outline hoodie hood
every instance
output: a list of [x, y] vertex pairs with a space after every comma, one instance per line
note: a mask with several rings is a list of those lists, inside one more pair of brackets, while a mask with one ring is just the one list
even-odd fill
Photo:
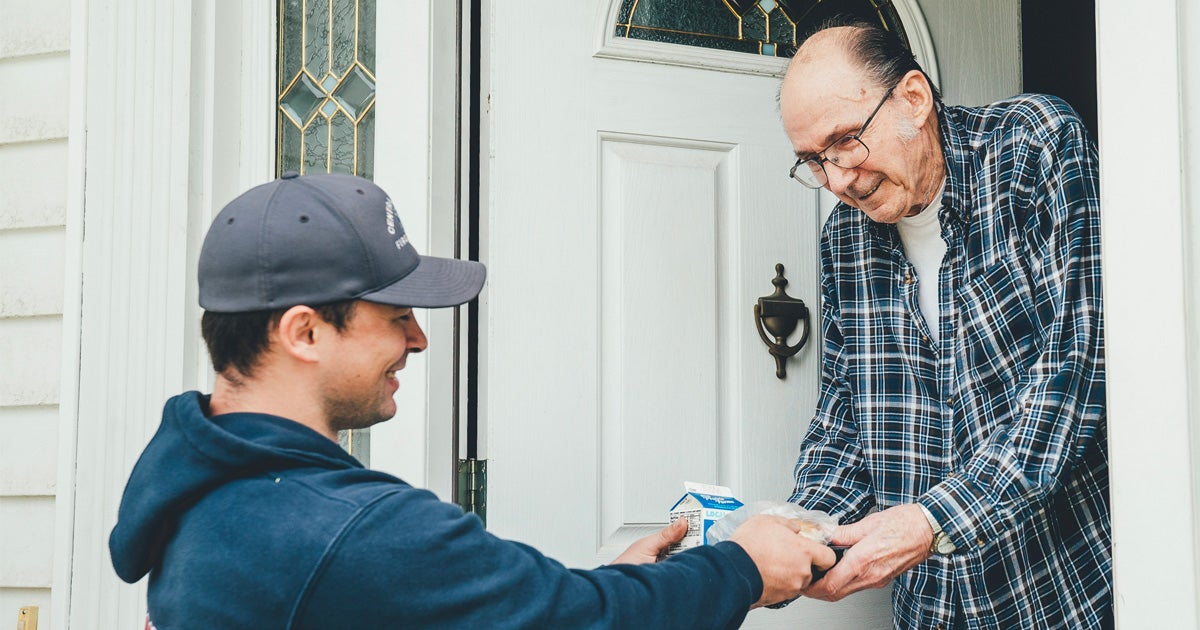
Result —
[[361, 464], [328, 438], [298, 423], [281, 417], [255, 413], [232, 413], [207, 418], [208, 396], [192, 391], [173, 397], [165, 403], [161, 425], [135, 465], [122, 497], [116, 525], [110, 535], [109, 546], [114, 568], [119, 577], [129, 583], [139, 580], [158, 564], [166, 544], [172, 537], [180, 516], [205, 495], [233, 479], [300, 467], [337, 469], [362, 468]]

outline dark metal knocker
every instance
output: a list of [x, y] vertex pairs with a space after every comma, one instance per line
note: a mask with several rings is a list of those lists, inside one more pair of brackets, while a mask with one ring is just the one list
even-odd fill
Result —
[[[776, 275], [772, 282], [775, 287], [775, 292], [769, 296], [760, 297], [753, 309], [758, 333], [776, 362], [776, 376], [781, 380], [786, 378], [786, 363], [788, 358], [796, 354], [806, 343], [809, 337], [810, 329], [809, 311], [802, 300], [788, 296], [785, 290], [788, 281], [784, 276], [784, 266], [778, 263], [775, 267]], [[787, 346], [787, 339], [796, 328], [801, 319], [804, 323], [802, 336], [795, 346]], [[774, 338], [774, 342], [768, 337], [768, 333]]]

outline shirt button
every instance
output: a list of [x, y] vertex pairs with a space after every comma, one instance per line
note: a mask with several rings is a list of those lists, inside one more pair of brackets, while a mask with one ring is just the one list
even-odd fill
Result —
[[912, 284], [912, 277], [911, 273], [906, 273], [905, 278], [904, 280], [905, 284]]
[[929, 337], [923, 334], [921, 338], [923, 342], [928, 343], [929, 341]]
[[953, 397], [949, 397], [945, 399], [945, 404], [949, 406], [952, 406], [954, 401]]
[[985, 545], [984, 540], [980, 538], [980, 539], [975, 540], [978, 547], [982, 547]]

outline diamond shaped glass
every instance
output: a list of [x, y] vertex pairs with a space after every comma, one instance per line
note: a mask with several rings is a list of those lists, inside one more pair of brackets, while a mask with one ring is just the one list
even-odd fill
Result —
[[373, 100], [375, 93], [375, 84], [361, 66], [356, 64], [344, 78], [334, 92], [333, 97], [356, 121]]
[[280, 108], [287, 113], [297, 127], [303, 128], [314, 112], [326, 96], [324, 92], [307, 74], [302, 72], [285, 94], [280, 98]]

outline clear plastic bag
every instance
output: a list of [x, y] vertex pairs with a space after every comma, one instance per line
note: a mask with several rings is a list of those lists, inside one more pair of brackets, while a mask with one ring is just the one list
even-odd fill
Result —
[[804, 509], [793, 503], [776, 501], [757, 501], [739, 508], [712, 524], [707, 534], [710, 544], [727, 540], [737, 528], [752, 516], [760, 514], [768, 514], [798, 520], [808, 525], [799, 533], [818, 543], [827, 544], [834, 533], [838, 524], [837, 519], [823, 511]]

